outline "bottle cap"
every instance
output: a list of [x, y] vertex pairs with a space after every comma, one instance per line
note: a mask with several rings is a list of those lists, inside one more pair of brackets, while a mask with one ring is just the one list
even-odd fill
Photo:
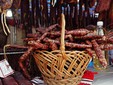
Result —
[[103, 26], [103, 21], [98, 21], [97, 24], [97, 26]]

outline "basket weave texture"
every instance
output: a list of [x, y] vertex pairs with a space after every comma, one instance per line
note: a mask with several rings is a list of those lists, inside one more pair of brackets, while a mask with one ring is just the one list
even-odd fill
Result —
[[66, 27], [62, 26], [61, 37], [61, 43], [60, 50], [48, 51], [42, 51], [36, 50], [33, 55], [35, 59], [37, 65], [42, 74], [44, 80], [47, 84], [48, 85], [78, 85], [88, 65], [91, 59], [91, 55], [90, 57], [89, 54], [85, 51], [79, 51], [75, 50], [73, 51], [69, 51], [65, 50], [64, 38], [65, 32], [65, 28]]
[[65, 51], [67, 58], [66, 60], [62, 58], [62, 54], [60, 50], [57, 50], [49, 52], [47, 51], [37, 51], [34, 53], [34, 57], [37, 65], [41, 72], [45, 81], [48, 85], [76, 85], [80, 82], [81, 78], [84, 73], [84, 72], [86, 69], [88, 64], [89, 64], [91, 57], [84, 51]]

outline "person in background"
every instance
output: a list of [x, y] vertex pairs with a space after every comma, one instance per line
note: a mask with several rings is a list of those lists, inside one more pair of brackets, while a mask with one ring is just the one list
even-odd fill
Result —
[[109, 60], [109, 64], [113, 66], [113, 50], [109, 50], [108, 53]]

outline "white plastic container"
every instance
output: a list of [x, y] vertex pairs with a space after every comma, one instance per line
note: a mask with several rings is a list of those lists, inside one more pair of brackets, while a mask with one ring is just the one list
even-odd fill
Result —
[[103, 25], [103, 21], [98, 21], [97, 24], [97, 34], [100, 35], [104, 35]]

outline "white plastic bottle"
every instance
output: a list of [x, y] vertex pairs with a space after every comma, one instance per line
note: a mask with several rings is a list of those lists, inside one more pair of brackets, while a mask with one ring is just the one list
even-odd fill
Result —
[[98, 21], [97, 24], [97, 35], [104, 35], [103, 25], [103, 21]]

